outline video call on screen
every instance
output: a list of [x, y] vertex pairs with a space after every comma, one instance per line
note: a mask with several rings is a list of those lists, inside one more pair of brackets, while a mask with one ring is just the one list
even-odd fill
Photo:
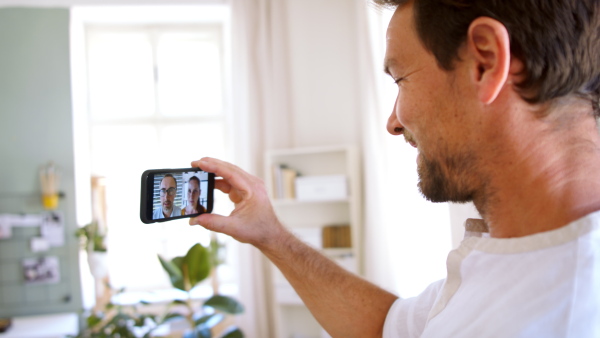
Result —
[[207, 205], [207, 199], [208, 173], [201, 171], [196, 172], [190, 172], [163, 174], [154, 175], [153, 182], [153, 219], [169, 218], [187, 215], [203, 213]]

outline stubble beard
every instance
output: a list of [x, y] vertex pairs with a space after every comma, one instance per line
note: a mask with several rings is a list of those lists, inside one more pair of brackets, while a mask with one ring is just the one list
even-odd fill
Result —
[[475, 160], [473, 156], [467, 152], [462, 152], [453, 156], [444, 156], [441, 160], [429, 159], [421, 153], [417, 169], [419, 180], [418, 186], [421, 192], [426, 199], [434, 203], [445, 202], [465, 203], [473, 200], [474, 191], [473, 174], [475, 167]]

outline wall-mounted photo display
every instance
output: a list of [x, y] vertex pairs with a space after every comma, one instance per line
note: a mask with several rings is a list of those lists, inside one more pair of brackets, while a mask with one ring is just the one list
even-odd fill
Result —
[[60, 273], [58, 257], [50, 256], [45, 257], [22, 259], [22, 265], [25, 284], [47, 284], [58, 283], [60, 280]]

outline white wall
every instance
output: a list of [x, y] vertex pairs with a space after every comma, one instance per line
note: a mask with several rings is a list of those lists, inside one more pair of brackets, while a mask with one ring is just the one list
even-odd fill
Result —
[[358, 48], [356, 34], [356, 8], [355, 1], [341, 0], [287, 0], [289, 43], [291, 74], [291, 98], [294, 111], [292, 119], [293, 131], [293, 144], [298, 147], [307, 146], [341, 144], [360, 145], [358, 86]]

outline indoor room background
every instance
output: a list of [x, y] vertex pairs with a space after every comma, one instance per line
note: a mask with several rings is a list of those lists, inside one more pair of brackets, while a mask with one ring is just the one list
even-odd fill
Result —
[[[94, 304], [94, 283], [75, 231], [92, 221], [91, 179], [102, 176], [106, 188], [109, 274], [114, 287], [127, 289], [120, 302], [135, 302], [151, 296], [157, 303], [171, 296], [170, 283], [155, 255], [172, 257], [184, 254], [195, 243], [209, 244], [209, 231], [188, 225], [186, 220], [146, 226], [139, 221], [139, 177], [145, 169], [186, 167], [201, 156], [212, 156], [231, 161], [268, 182], [273, 158], [301, 154], [349, 150], [357, 161], [352, 173], [354, 190], [360, 192], [352, 240], [357, 244], [358, 274], [403, 297], [415, 296], [430, 283], [445, 276], [445, 255], [462, 240], [464, 219], [478, 216], [472, 205], [430, 204], [417, 192], [416, 153], [403, 139], [386, 134], [385, 125], [395, 98], [395, 85], [382, 71], [386, 24], [391, 13], [375, 8], [366, 0], [125, 0], [38, 0], [16, 1], [0, 0], [0, 155], [3, 163], [0, 178], [0, 221], [3, 215], [42, 215], [39, 167], [53, 162], [60, 174], [58, 209], [64, 221], [64, 243], [39, 253], [31, 249], [31, 238], [39, 236], [39, 226], [13, 226], [10, 238], [0, 238], [0, 318], [80, 312]], [[283, 326], [298, 337], [320, 337], [321, 331], [293, 332], [311, 318], [303, 308], [277, 303], [271, 266], [256, 249], [220, 236], [227, 249], [226, 261], [221, 270], [222, 292], [240, 300], [247, 310], [235, 320], [248, 337], [280, 337]], [[45, 256], [57, 257], [61, 280], [49, 284], [27, 285], [23, 275], [22, 260]], [[215, 212], [226, 213], [233, 209], [226, 196], [217, 193]], [[197, 288], [195, 298], [210, 297], [209, 287]], [[284, 313], [300, 319], [288, 324]]]

